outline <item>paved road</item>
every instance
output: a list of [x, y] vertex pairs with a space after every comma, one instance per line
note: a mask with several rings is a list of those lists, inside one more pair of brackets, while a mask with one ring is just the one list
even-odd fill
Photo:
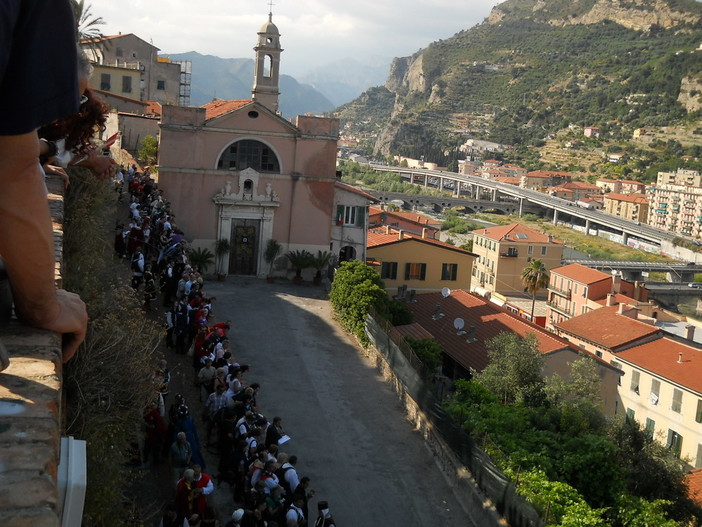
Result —
[[[271, 284], [255, 279], [231, 278], [225, 283], [207, 282], [206, 291], [218, 299], [215, 308], [217, 320], [232, 320], [231, 338], [236, 359], [252, 366], [247, 381], [262, 383], [259, 405], [268, 418], [281, 415], [285, 430], [293, 439], [282, 449], [299, 457], [298, 474], [311, 477], [311, 485], [317, 492], [316, 498], [328, 500], [339, 527], [408, 527], [471, 526], [475, 525], [459, 503], [423, 441], [406, 418], [396, 396], [378, 375], [370, 362], [362, 356], [355, 344], [337, 325], [321, 289], [309, 285]], [[316, 516], [316, 502], [314, 498], [310, 503], [310, 516]], [[227, 500], [217, 500], [223, 508]]]

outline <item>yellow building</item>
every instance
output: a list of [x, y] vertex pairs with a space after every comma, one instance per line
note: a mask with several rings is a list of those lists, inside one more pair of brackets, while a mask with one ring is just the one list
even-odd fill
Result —
[[408, 233], [388, 227], [369, 230], [367, 256], [370, 262], [377, 266], [389, 294], [395, 294], [401, 286], [407, 286], [407, 290], [413, 290], [417, 293], [435, 292], [447, 287], [451, 289], [469, 289], [475, 255], [472, 253], [441, 241]]
[[604, 195], [604, 211], [610, 214], [615, 215], [633, 221], [637, 221], [641, 223], [646, 223], [648, 218], [649, 205], [648, 198], [643, 194], [626, 194], [610, 193]]
[[[522, 295], [525, 289], [521, 279], [521, 273], [532, 259], [540, 259], [547, 271], [561, 266], [563, 244], [558, 240], [520, 224], [502, 225], [473, 231], [473, 251], [477, 258], [473, 270], [472, 291], [482, 295], [495, 292], [505, 295]], [[545, 289], [536, 295], [546, 297], [547, 291]]]

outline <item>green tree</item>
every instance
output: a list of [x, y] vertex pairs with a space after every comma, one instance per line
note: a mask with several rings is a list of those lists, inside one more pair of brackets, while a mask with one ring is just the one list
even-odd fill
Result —
[[534, 406], [543, 400], [543, 392], [544, 382], [542, 374], [543, 368], [543, 358], [538, 348], [538, 342], [533, 332], [522, 338], [515, 333], [504, 332], [486, 342], [487, 352], [490, 361], [487, 367], [475, 376], [475, 381], [483, 385], [500, 398], [503, 404], [524, 404], [528, 406]]
[[533, 320], [535, 307], [536, 293], [540, 290], [548, 286], [549, 280], [549, 276], [541, 259], [532, 259], [529, 263], [521, 272], [521, 279], [523, 284], [532, 296], [531, 319]]
[[85, 0], [71, 0], [76, 26], [76, 34], [79, 40], [88, 39], [97, 39], [103, 36], [98, 27], [106, 23], [101, 17], [93, 15], [90, 10], [92, 5], [85, 4]]
[[406, 337], [407, 342], [418, 357], [429, 371], [435, 371], [443, 362], [443, 356], [444, 350], [440, 343], [433, 339], [428, 338], [422, 339], [414, 339], [411, 337]]
[[137, 152], [139, 159], [143, 160], [146, 164], [150, 165], [155, 163], [158, 155], [158, 141], [156, 137], [150, 135], [146, 135], [140, 143], [140, 146]]
[[350, 332], [357, 336], [361, 342], [367, 343], [367, 338], [364, 330], [366, 317], [371, 306], [375, 307], [384, 318], [391, 318], [387, 308], [388, 298], [384, 285], [377, 272], [371, 266], [356, 260], [349, 262], [342, 262], [340, 267], [336, 272], [329, 297], [330, 301], [341, 324]]

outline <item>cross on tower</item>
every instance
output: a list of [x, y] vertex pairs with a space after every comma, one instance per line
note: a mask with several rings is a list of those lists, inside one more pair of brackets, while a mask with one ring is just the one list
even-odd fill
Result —
[[272, 21], [272, 9], [273, 5], [275, 5], [272, 0], [269, 0], [269, 21]]

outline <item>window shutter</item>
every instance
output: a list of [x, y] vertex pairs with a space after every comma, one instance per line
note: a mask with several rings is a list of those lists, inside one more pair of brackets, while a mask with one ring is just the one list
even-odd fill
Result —
[[409, 280], [410, 276], [410, 269], [411, 265], [410, 263], [406, 263], [405, 266], [405, 280]]
[[356, 221], [355, 225], [360, 227], [364, 227], [365, 225], [366, 211], [366, 207], [361, 206], [357, 206], [356, 209]]
[[425, 280], [426, 274], [426, 264], [421, 264], [420, 280]]

